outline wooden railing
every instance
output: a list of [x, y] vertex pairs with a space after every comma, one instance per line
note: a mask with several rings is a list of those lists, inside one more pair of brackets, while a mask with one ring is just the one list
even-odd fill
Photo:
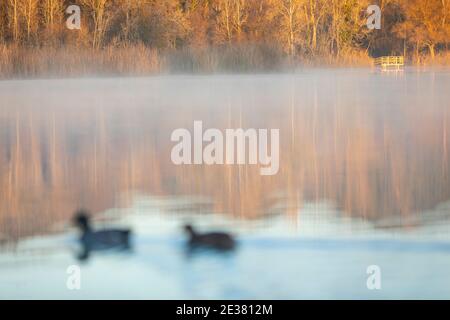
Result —
[[381, 66], [383, 70], [387, 70], [388, 67], [394, 67], [398, 70], [400, 70], [400, 67], [404, 66], [404, 57], [402, 56], [384, 56], [375, 59], [375, 65], [377, 66]]

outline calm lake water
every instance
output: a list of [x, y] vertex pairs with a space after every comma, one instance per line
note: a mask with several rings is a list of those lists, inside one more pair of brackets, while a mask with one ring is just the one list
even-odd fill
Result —
[[[402, 74], [381, 74], [365, 69], [339, 70], [308, 70], [295, 74], [265, 75], [169, 76], [138, 78], [2, 81], [0, 87], [0, 243], [0, 298], [60, 298], [217, 299], [382, 298], [450, 298], [450, 187], [449, 172], [450, 70], [422, 71], [408, 69]], [[201, 120], [205, 128], [280, 129], [280, 167], [277, 175], [261, 177], [258, 165], [174, 165], [171, 160], [171, 133], [178, 128], [192, 129], [195, 120]], [[70, 223], [74, 210], [85, 207], [94, 213], [96, 227], [127, 226], [133, 229], [133, 250], [129, 252], [105, 252], [94, 254], [86, 261], [78, 261], [77, 235]], [[235, 252], [224, 254], [211, 252], [187, 253], [182, 227], [188, 221], [203, 231], [227, 230], [236, 235], [238, 247]], [[68, 290], [67, 267], [78, 264], [81, 269], [81, 290]], [[380, 266], [381, 290], [369, 290], [367, 268], [372, 265]]]

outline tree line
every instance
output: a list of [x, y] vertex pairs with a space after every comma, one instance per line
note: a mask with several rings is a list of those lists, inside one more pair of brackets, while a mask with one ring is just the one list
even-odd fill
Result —
[[[294, 61], [319, 58], [341, 58], [361, 51], [371, 57], [389, 54], [402, 54], [417, 58], [425, 54], [433, 59], [438, 54], [447, 53], [450, 40], [450, 0], [231, 0], [7, 0], [1, 0], [0, 5], [0, 43], [24, 47], [57, 48], [64, 46], [99, 49], [112, 46], [116, 47], [135, 45], [140, 45], [163, 52], [217, 48], [221, 49], [257, 47], [268, 55], [282, 56]], [[65, 25], [67, 15], [64, 9], [73, 4], [81, 7], [81, 30], [69, 30]], [[382, 10], [381, 30], [371, 30], [365, 25], [368, 17], [367, 9], [370, 4], [377, 4]]]

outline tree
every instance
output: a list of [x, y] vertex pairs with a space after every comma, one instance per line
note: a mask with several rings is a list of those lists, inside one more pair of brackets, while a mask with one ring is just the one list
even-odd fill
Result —
[[248, 17], [248, 11], [247, 13], [248, 7], [247, 3], [248, 4], [246, 0], [234, 0], [233, 13], [233, 27], [235, 31], [237, 40], [239, 43], [242, 39], [243, 33], [243, 29], [247, 21]]
[[213, 9], [215, 13], [216, 19], [216, 26], [215, 30], [216, 36], [216, 42], [221, 43], [227, 43], [231, 45], [233, 33], [232, 18], [232, 0], [220, 0], [214, 5]]
[[175, 49], [184, 44], [190, 29], [189, 21], [186, 19], [186, 15], [183, 11], [179, 1], [177, 0], [171, 0], [161, 1], [155, 0], [150, 3], [146, 10], [140, 10], [140, 15], [138, 23], [139, 40], [155, 48]]
[[295, 56], [297, 52], [296, 48], [300, 41], [299, 36], [303, 26], [305, 25], [306, 19], [304, 8], [305, 4], [306, 6], [305, 0], [281, 0], [281, 3], [277, 6], [279, 11], [280, 21], [280, 30], [284, 36], [283, 37], [286, 44], [287, 51], [291, 57]]
[[47, 30], [52, 31], [56, 26], [57, 23], [58, 25], [61, 21], [61, 17], [64, 10], [62, 1], [60, 0], [45, 0], [42, 4], [42, 12], [43, 16], [44, 24]]
[[415, 45], [417, 56], [419, 50], [424, 46], [428, 48], [431, 58], [434, 59], [436, 46], [440, 44], [446, 44], [450, 38], [450, 25], [448, 19], [450, 12], [450, 7], [447, 0], [429, 0], [425, 1], [417, 0], [400, 0], [401, 5], [405, 14], [405, 21], [396, 28], [397, 34]]
[[[38, 47], [58, 47], [65, 44], [73, 44], [79, 47], [91, 47], [97, 50], [109, 46], [137, 44], [159, 50], [170, 51], [185, 49], [191, 53], [217, 61], [222, 52], [214, 49], [225, 45], [234, 48], [238, 46], [248, 51], [228, 50], [222, 55], [240, 54], [256, 61], [280, 61], [286, 58], [325, 58], [334, 57], [339, 59], [356, 51], [364, 51], [369, 55], [389, 54], [403, 50], [405, 55], [414, 48], [417, 56], [423, 51], [433, 58], [437, 52], [448, 49], [450, 34], [450, 0], [375, 0], [382, 10], [382, 30], [370, 30], [366, 27], [367, 7], [374, 1], [364, 0], [76, 0], [69, 2], [62, 0], [0, 0], [0, 43], [20, 45], [34, 45]], [[65, 6], [69, 3], [79, 4], [82, 8], [82, 31], [67, 31], [64, 26]], [[213, 54], [208, 54], [210, 47]]]
[[10, 30], [11, 30], [13, 41], [17, 43], [19, 39], [20, 36], [19, 31], [19, 0], [9, 0], [7, 4], [7, 12]]
[[110, 21], [111, 15], [110, 9], [112, 2], [111, 0], [81, 0], [81, 3], [90, 11], [93, 24], [93, 27], [92, 34], [93, 32], [92, 45], [93, 48], [98, 48], [102, 46], [105, 34], [107, 30]]
[[306, 10], [307, 17], [310, 30], [309, 29], [310, 39], [310, 48], [312, 52], [316, 52], [317, 45], [318, 29], [322, 19], [327, 12], [326, 4], [327, 6], [327, 1], [321, 0], [309, 0], [307, 5], [305, 6]]
[[30, 39], [32, 31], [36, 31], [37, 27], [38, 17], [37, 19], [38, 7], [38, 0], [22, 0], [21, 2], [20, 0], [19, 12], [20, 14], [23, 18], [25, 22], [27, 42], [30, 42]]
[[367, 1], [349, 0], [332, 0], [329, 8], [330, 16], [329, 22], [331, 21], [328, 33], [330, 38], [329, 37], [330, 52], [338, 57], [340, 56], [342, 50], [354, 47], [361, 43], [362, 39], [368, 35], [369, 31], [365, 26], [366, 15], [365, 14], [368, 3]]
[[118, 31], [116, 32], [121, 40], [127, 43], [139, 41], [139, 19], [141, 15], [141, 11], [150, 9], [145, 0], [124, 0], [120, 1], [116, 4], [117, 8], [117, 11], [115, 15], [116, 19], [114, 20], [114, 24], [118, 26]]
[[7, 23], [7, 18], [6, 14], [7, 10], [6, 2], [1, 2], [0, 5], [0, 41], [4, 42], [6, 37]]

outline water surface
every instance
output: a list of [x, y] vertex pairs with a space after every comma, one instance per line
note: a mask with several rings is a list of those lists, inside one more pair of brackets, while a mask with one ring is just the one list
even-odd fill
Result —
[[[449, 132], [450, 73], [446, 70], [420, 72], [411, 68], [400, 74], [379, 74], [366, 69], [350, 70], [307, 70], [297, 74], [190, 76], [166, 76], [147, 78], [125, 78], [5, 81], [0, 83], [0, 238], [6, 243], [0, 253], [0, 298], [349, 298], [450, 298], [448, 205], [450, 195], [448, 151]], [[276, 176], [260, 176], [258, 165], [197, 165], [175, 166], [170, 159], [170, 133], [177, 128], [192, 129], [194, 120], [202, 120], [205, 128], [249, 128], [280, 129], [280, 170]], [[134, 228], [135, 245], [132, 253], [102, 253], [82, 263], [76, 259], [77, 243], [75, 234], [69, 226], [73, 212], [80, 207], [92, 210], [99, 226], [128, 225]], [[228, 229], [237, 235], [239, 246], [234, 254], [201, 253], [190, 257], [186, 252], [181, 227], [188, 220], [204, 230]], [[82, 290], [72, 291], [66, 288], [66, 268], [79, 263], [82, 270]], [[367, 290], [368, 265], [379, 265], [382, 271], [382, 290]]]

